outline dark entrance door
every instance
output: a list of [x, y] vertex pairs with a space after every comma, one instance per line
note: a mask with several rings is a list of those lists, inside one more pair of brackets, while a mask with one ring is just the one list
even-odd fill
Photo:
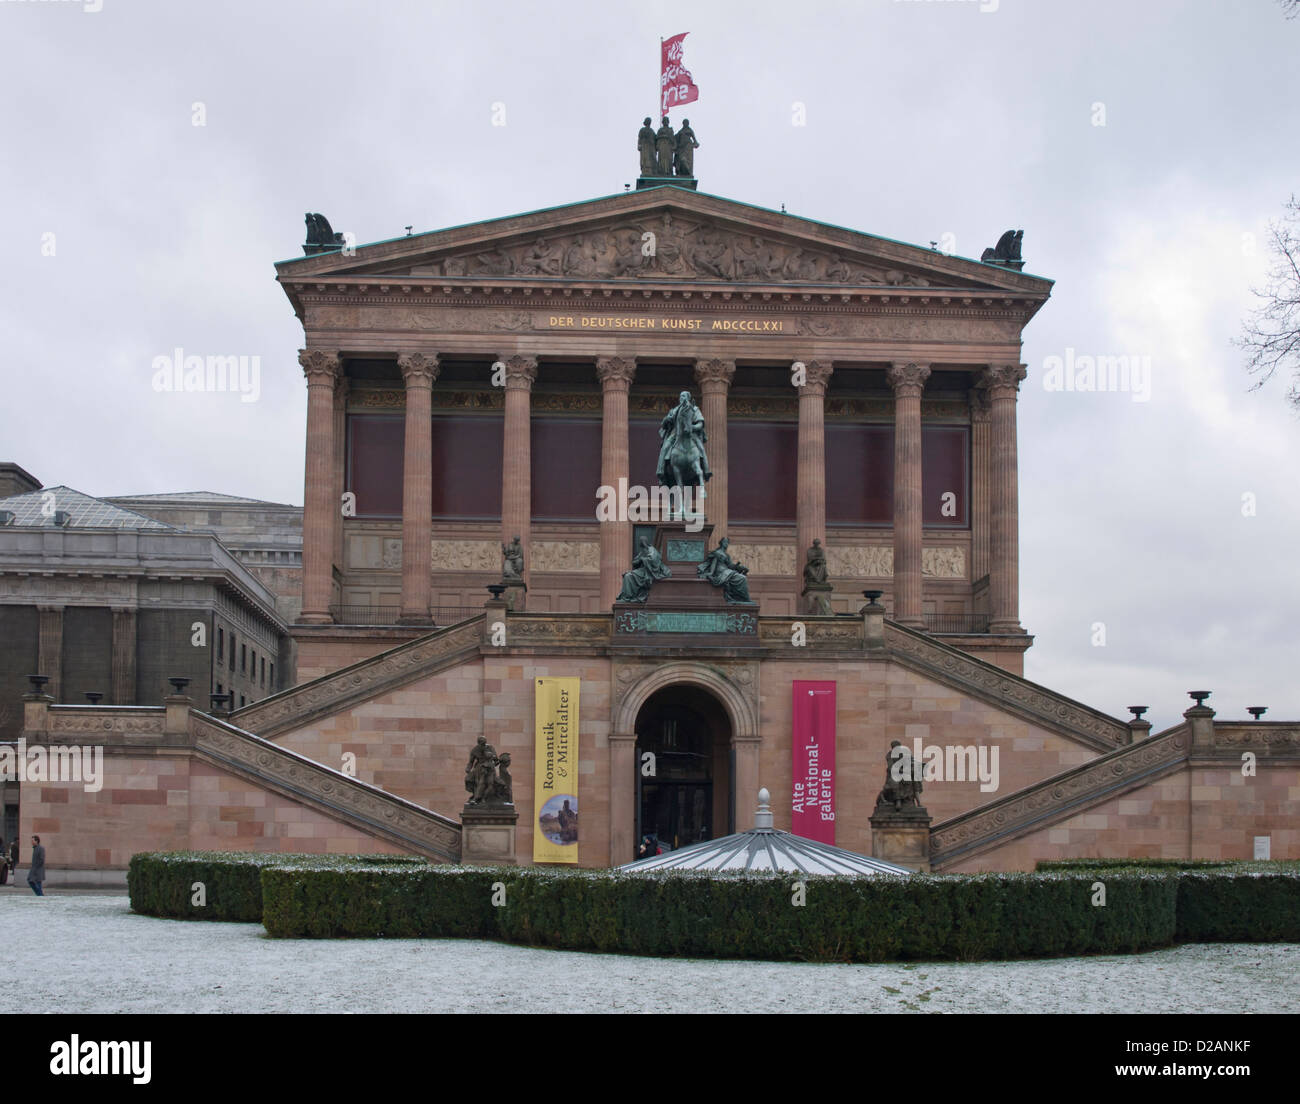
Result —
[[[683, 704], [666, 704], [644, 710], [638, 732], [637, 757], [640, 796], [637, 839], [638, 843], [647, 835], [654, 837], [665, 851], [713, 838], [714, 793], [714, 744], [711, 724], [702, 714]], [[646, 751], [653, 755], [653, 774], [644, 769]]]

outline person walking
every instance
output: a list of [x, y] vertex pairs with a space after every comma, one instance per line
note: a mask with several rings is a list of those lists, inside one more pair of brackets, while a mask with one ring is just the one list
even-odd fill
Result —
[[7, 884], [9, 871], [9, 854], [7, 842], [0, 838], [0, 885]]
[[32, 851], [27, 882], [37, 896], [43, 896], [42, 884], [45, 879], [45, 850], [40, 841], [40, 837], [33, 835], [32, 840]]

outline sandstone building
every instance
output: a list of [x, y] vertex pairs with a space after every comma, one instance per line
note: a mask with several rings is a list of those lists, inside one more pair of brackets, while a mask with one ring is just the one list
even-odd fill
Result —
[[[749, 827], [759, 785], [773, 791], [777, 827], [791, 826], [793, 691], [806, 680], [835, 686], [835, 844], [869, 854], [881, 845], [870, 824], [891, 740], [957, 750], [953, 762], [999, 762], [994, 785], [968, 774], [926, 782], [926, 864], [940, 870], [1027, 869], [1039, 858], [1098, 855], [1248, 857], [1263, 839], [1274, 857], [1300, 857], [1300, 831], [1287, 811], [1298, 786], [1300, 724], [1221, 720], [1200, 701], [1169, 731], [1108, 716], [1022, 678], [1026, 633], [1018, 605], [1017, 403], [1023, 330], [1050, 295], [1051, 283], [1011, 265], [969, 260], [676, 187], [658, 186], [563, 207], [352, 248], [321, 248], [277, 265], [278, 280], [302, 323], [308, 407], [299, 613], [293, 626], [297, 684], [222, 718], [196, 711], [185, 697], [110, 716], [28, 695], [23, 732], [35, 744], [93, 729], [108, 745], [110, 782], [97, 794], [22, 793], [23, 829], [59, 836], [65, 866], [119, 868], [142, 847], [225, 846], [289, 850], [410, 850], [454, 861], [462, 856], [465, 755], [478, 735], [512, 756], [518, 826], [500, 853], [528, 861], [534, 833], [534, 688], [537, 678], [580, 679], [577, 861], [595, 867], [628, 861], [645, 830], [678, 844]], [[684, 390], [696, 397], [708, 429], [707, 523], [747, 567], [756, 610], [734, 626], [630, 632], [613, 608], [646, 520], [596, 515], [601, 489], [653, 485], [660, 420]], [[827, 551], [832, 611], [811, 614], [801, 581], [805, 554], [815, 538]], [[502, 578], [501, 545], [519, 536], [525, 577], [509, 606], [484, 591]], [[148, 793], [150, 816], [122, 817], [107, 810]], [[647, 751], [669, 766], [649, 782], [637, 767]]]

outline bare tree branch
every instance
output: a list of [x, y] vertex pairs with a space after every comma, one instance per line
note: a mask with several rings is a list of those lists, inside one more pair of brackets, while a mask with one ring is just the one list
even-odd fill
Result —
[[[1248, 353], [1246, 370], [1257, 378], [1250, 389], [1258, 390], [1280, 369], [1291, 374], [1291, 385], [1287, 395], [1288, 401], [1300, 411], [1300, 205], [1294, 193], [1285, 206], [1285, 213], [1282, 219], [1268, 223], [1269, 252], [1273, 257], [1264, 286], [1252, 288], [1252, 292], [1260, 302], [1243, 324], [1243, 335], [1233, 343]], [[1300, 0], [1290, 0], [1291, 7], [1300, 12]]]

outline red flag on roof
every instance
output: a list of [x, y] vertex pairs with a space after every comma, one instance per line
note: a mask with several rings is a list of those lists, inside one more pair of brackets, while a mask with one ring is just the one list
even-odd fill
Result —
[[684, 39], [689, 32], [685, 32], [661, 41], [661, 114], [666, 115], [670, 108], [692, 102], [698, 99], [699, 92], [689, 71], [684, 67], [683, 52]]

